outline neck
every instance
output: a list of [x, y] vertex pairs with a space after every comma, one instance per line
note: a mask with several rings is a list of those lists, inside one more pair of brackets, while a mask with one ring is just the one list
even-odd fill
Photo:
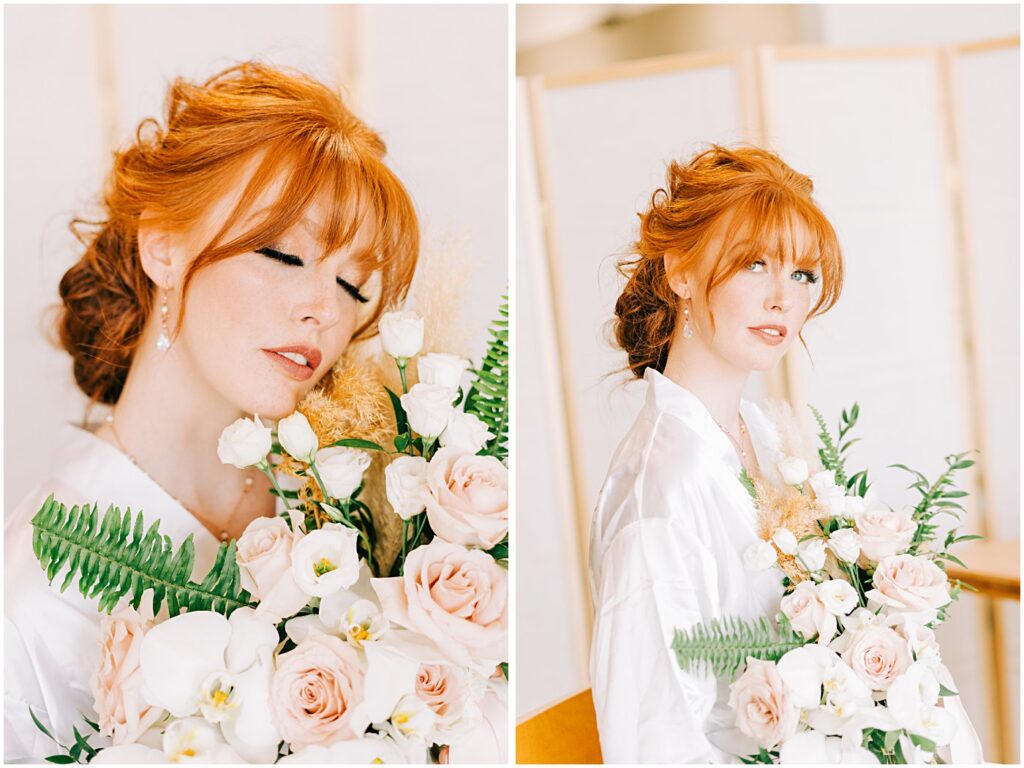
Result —
[[738, 368], [718, 355], [705, 343], [701, 334], [697, 333], [687, 340], [678, 329], [671, 343], [665, 368], [663, 372], [665, 376], [688, 390], [700, 399], [716, 421], [735, 436], [740, 434], [739, 408], [742, 395], [750, 374], [749, 370]]
[[[253, 474], [222, 463], [217, 455], [217, 444], [220, 432], [242, 414], [207, 384], [197, 371], [183, 348], [174, 344], [165, 353], [156, 350], [156, 335], [149, 327], [141, 340], [121, 395], [113, 411], [116, 433], [106, 424], [96, 433], [128, 454], [152, 479], [208, 525], [228, 529], [242, 528], [255, 517], [273, 510], [268, 493], [264, 504], [245, 504], [239, 509], [246, 477]], [[258, 481], [253, 491], [262, 491], [265, 487]], [[242, 520], [236, 517], [244, 514], [248, 519]]]

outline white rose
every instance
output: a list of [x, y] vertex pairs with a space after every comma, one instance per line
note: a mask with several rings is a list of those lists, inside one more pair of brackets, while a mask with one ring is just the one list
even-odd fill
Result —
[[815, 538], [801, 542], [798, 546], [799, 558], [809, 571], [819, 571], [824, 567], [826, 559], [826, 554], [825, 541]]
[[851, 528], [840, 528], [833, 532], [829, 537], [828, 546], [840, 561], [850, 563], [854, 563], [860, 555], [860, 540], [859, 536], [855, 530]]
[[835, 481], [835, 473], [826, 469], [810, 476], [809, 483], [816, 497], [825, 496], [835, 492], [839, 487]]
[[748, 546], [744, 552], [743, 556], [744, 564], [747, 570], [752, 571], [761, 571], [769, 568], [776, 563], [777, 559], [776, 551], [772, 544], [768, 542], [759, 540]]
[[847, 519], [853, 520], [867, 508], [866, 500], [858, 495], [844, 496], [844, 511], [843, 516]]
[[787, 457], [778, 463], [778, 468], [783, 478], [784, 482], [788, 485], [798, 486], [808, 479], [808, 467], [805, 461], [798, 457]]
[[423, 511], [426, 505], [427, 483], [427, 462], [423, 457], [402, 455], [392, 461], [385, 469], [386, 496], [393, 509], [403, 520], [407, 520]]
[[455, 396], [455, 391], [441, 385], [418, 383], [407, 393], [401, 396], [401, 403], [408, 417], [409, 424], [415, 432], [426, 437], [436, 437], [444, 431], [448, 423], [449, 416], [453, 409], [452, 402]]
[[818, 591], [819, 597], [827, 610], [837, 616], [844, 616], [852, 611], [858, 604], [858, 595], [853, 586], [841, 579], [830, 579], [818, 585]]
[[348, 588], [358, 580], [359, 562], [356, 545], [359, 534], [354, 530], [338, 523], [329, 523], [309, 533], [293, 545], [292, 558], [292, 574], [299, 587], [310, 596], [325, 597], [343, 588]]
[[494, 435], [487, 430], [487, 425], [476, 416], [453, 409], [449, 415], [447, 425], [440, 437], [440, 444], [444, 447], [451, 447], [459, 449], [467, 453], [474, 454], [478, 453]]
[[416, 356], [422, 347], [424, 334], [424, 321], [417, 313], [409, 311], [383, 313], [379, 323], [379, 330], [384, 350], [389, 356], [400, 359], [406, 359]]
[[360, 485], [364, 473], [371, 463], [370, 455], [360, 450], [343, 447], [328, 447], [318, 452], [315, 461], [315, 465], [328, 494], [335, 499], [349, 499]]
[[223, 430], [218, 441], [217, 453], [223, 464], [232, 464], [241, 470], [264, 461], [272, 446], [271, 429], [263, 426], [257, 414], [254, 419], [240, 418]]
[[299, 588], [291, 574], [292, 555], [295, 542], [301, 538], [301, 532], [293, 532], [282, 517], [257, 517], [249, 524], [237, 542], [236, 556], [242, 587], [250, 593], [259, 603], [257, 610], [263, 615], [269, 615], [277, 620], [295, 613], [308, 603], [308, 596]]
[[303, 413], [296, 411], [278, 423], [277, 431], [279, 441], [286, 452], [296, 459], [309, 463], [313, 461], [319, 445], [319, 440]]
[[469, 368], [469, 361], [451, 354], [443, 353], [430, 353], [419, 358], [417, 364], [420, 383], [434, 384], [457, 390], [460, 386], [463, 373]]
[[905, 509], [898, 512], [881, 505], [872, 505], [856, 516], [855, 520], [857, 529], [860, 536], [862, 553], [868, 560], [877, 562], [894, 555], [904, 554], [911, 542], [917, 527], [912, 516], [912, 510]]
[[798, 544], [796, 538], [793, 533], [783, 526], [777, 530], [772, 536], [772, 540], [782, 553], [786, 555], [795, 555], [798, 549]]

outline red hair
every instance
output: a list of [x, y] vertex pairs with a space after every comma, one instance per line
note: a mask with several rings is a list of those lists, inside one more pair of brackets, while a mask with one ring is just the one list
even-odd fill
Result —
[[[707, 308], [711, 292], [757, 258], [790, 259], [800, 269], [820, 268], [821, 293], [807, 318], [825, 313], [837, 302], [843, 282], [843, 257], [834, 229], [812, 198], [813, 184], [809, 177], [796, 172], [771, 151], [749, 146], [730, 148], [713, 145], [684, 164], [670, 162], [666, 176], [666, 187], [654, 192], [649, 209], [641, 215], [640, 238], [634, 243], [632, 256], [619, 263], [618, 270], [628, 280], [615, 305], [614, 333], [618, 345], [628, 354], [629, 368], [640, 378], [649, 366], [663, 372], [675, 332], [680, 298], [670, 287], [664, 257], [668, 251], [679, 257], [675, 268], [693, 280]], [[804, 226], [809, 234], [806, 249], [797, 253], [794, 228]], [[726, 231], [718, 253], [708, 253], [709, 245], [722, 228]]]
[[[249, 61], [230, 68], [197, 85], [180, 78], [171, 82], [166, 99], [164, 125], [150, 117], [138, 125], [133, 144], [117, 152], [102, 201], [106, 218], [96, 223], [75, 219], [71, 228], [87, 248], [80, 261], [65, 274], [59, 286], [64, 308], [58, 323], [61, 343], [73, 357], [76, 383], [91, 399], [113, 405], [119, 397], [139, 339], [151, 310], [154, 285], [142, 269], [137, 239], [140, 217], [145, 211], [148, 224], [172, 231], [188, 230], [235, 184], [247, 163], [259, 158], [240, 198], [215, 235], [188, 265], [182, 283], [181, 320], [186, 292], [196, 272], [212, 263], [268, 245], [296, 224], [315, 200], [327, 195], [326, 218], [319, 236], [325, 256], [352, 243], [364, 223], [373, 241], [353, 256], [364, 272], [380, 274], [380, 295], [365, 321], [356, 329], [355, 338], [372, 335], [381, 312], [398, 304], [408, 292], [417, 259], [420, 239], [417, 218], [409, 193], [384, 162], [386, 148], [380, 137], [347, 108], [338, 94], [310, 76]], [[284, 180], [279, 194], [271, 207], [253, 216], [252, 205], [273, 181]], [[253, 219], [241, 235], [223, 243], [226, 234], [249, 217]]]

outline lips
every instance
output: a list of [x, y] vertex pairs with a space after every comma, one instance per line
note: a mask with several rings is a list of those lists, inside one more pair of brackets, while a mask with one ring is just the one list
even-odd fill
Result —
[[302, 381], [310, 378], [317, 369], [322, 361], [322, 353], [316, 348], [303, 345], [294, 345], [285, 347], [260, 350], [271, 359], [285, 373], [292, 378]]
[[774, 324], [766, 324], [747, 328], [757, 337], [770, 345], [774, 345], [781, 344], [784, 340], [788, 331], [785, 326]]

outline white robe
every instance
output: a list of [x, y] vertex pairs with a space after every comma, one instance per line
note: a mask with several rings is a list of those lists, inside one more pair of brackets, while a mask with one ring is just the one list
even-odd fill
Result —
[[[749, 619], [777, 614], [783, 592], [778, 571], [750, 572], [743, 566], [743, 551], [757, 540], [755, 506], [738, 478], [742, 467], [733, 445], [697, 397], [658, 372], [648, 368], [646, 403], [614, 455], [593, 516], [590, 552], [591, 587], [595, 608], [590, 664], [591, 684], [603, 757], [607, 763], [684, 763], [737, 762], [736, 756], [757, 753], [757, 746], [735, 728], [734, 716], [728, 706], [728, 684], [705, 672], [682, 672], [671, 649], [674, 632], [714, 618], [734, 616]], [[744, 399], [740, 406], [763, 477], [779, 485], [779, 438], [772, 424], [756, 405]], [[966, 746], [956, 757], [958, 762], [978, 762], [981, 754], [974, 731], [957, 698], [951, 707], [960, 724], [958, 738]]]
[[111, 504], [144, 512], [147, 525], [159, 519], [161, 533], [169, 536], [176, 548], [192, 533], [196, 555], [193, 577], [204, 575], [214, 563], [219, 541], [121, 452], [88, 431], [68, 425], [62, 431], [49, 478], [6, 516], [5, 527], [5, 716], [4, 753], [6, 761], [40, 761], [60, 750], [31, 721], [28, 706], [64, 745], [74, 744], [71, 727], [84, 725], [83, 715], [95, 720], [89, 680], [99, 661], [99, 628], [101, 617], [94, 600], [84, 600], [75, 581], [62, 595], [58, 589], [67, 570], [65, 566], [50, 585], [33, 552], [31, 520], [50, 493], [67, 506], [98, 502], [102, 513]]

